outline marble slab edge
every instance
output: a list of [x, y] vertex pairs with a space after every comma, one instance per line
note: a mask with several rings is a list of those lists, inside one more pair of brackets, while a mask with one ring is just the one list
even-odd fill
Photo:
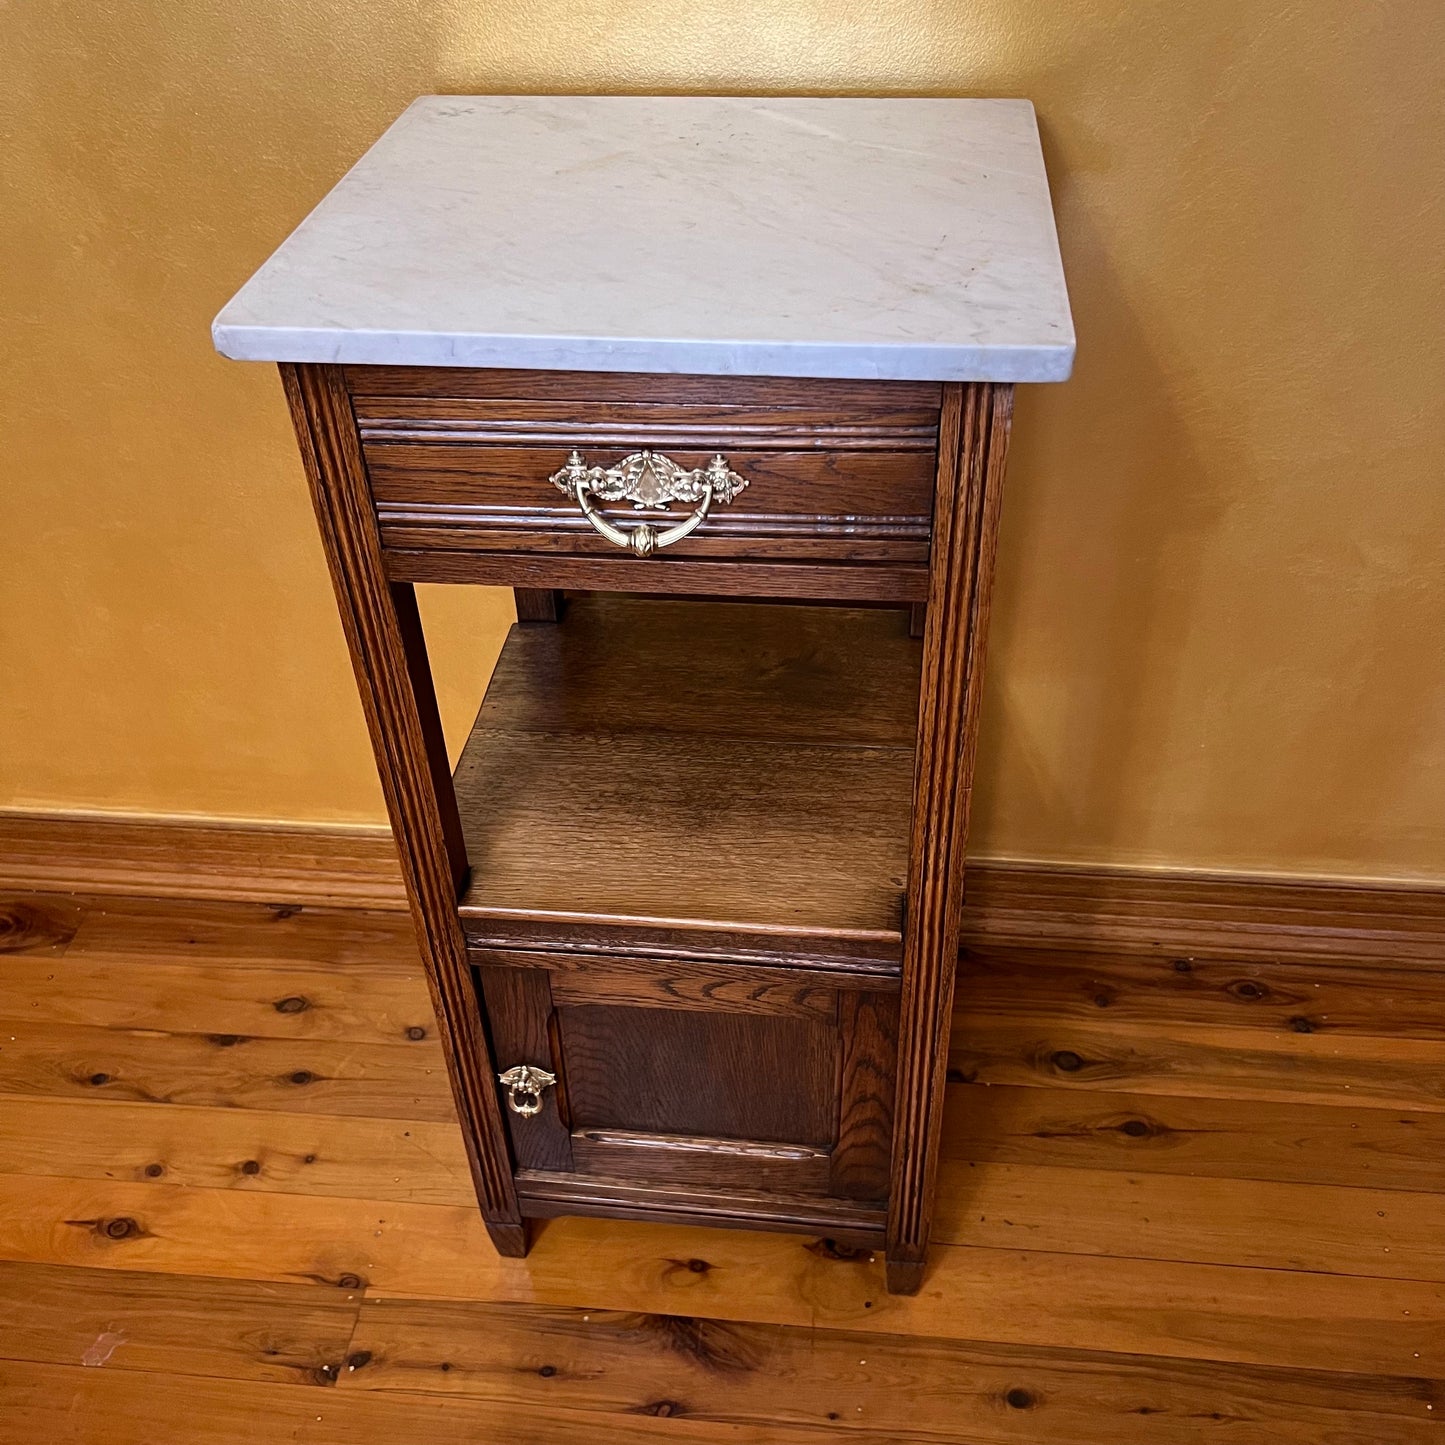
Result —
[[499, 336], [261, 327], [218, 321], [211, 330], [217, 352], [232, 360], [321, 364], [557, 370], [692, 375], [755, 376], [874, 380], [1051, 383], [1069, 379], [1075, 350], [1072, 336], [1054, 345], [1001, 346], [875, 345], [622, 339]]

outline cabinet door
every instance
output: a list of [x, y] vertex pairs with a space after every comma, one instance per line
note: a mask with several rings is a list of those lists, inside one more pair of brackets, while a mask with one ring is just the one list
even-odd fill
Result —
[[543, 1176], [570, 1179], [575, 1208], [636, 1199], [674, 1215], [707, 1208], [708, 1195], [732, 1199], [743, 1214], [755, 1200], [760, 1223], [813, 1227], [826, 1222], [828, 1200], [881, 1208], [887, 1196], [898, 999], [886, 977], [863, 980], [776, 968], [572, 955], [480, 955], [478, 973], [499, 1071], [525, 1064], [555, 1077], [556, 1083], [520, 1100], [532, 1114], [506, 1108], [520, 1185], [555, 1200], [562, 1197]]

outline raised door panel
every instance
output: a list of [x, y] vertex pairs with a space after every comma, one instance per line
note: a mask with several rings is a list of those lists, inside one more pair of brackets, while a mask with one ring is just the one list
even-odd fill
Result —
[[564, 1007], [558, 1012], [573, 1129], [625, 1129], [643, 1133], [827, 1146], [832, 1144], [837, 1122], [835, 1048], [837, 1031], [831, 1024], [802, 1017], [672, 1009], [609, 1004]]
[[511, 951], [475, 955], [492, 960], [478, 969], [499, 1070], [524, 1062], [557, 1075], [538, 1114], [507, 1114], [522, 1189], [555, 1202], [562, 1186], [570, 1207], [616, 1209], [623, 1190], [656, 1200], [658, 1190], [676, 1189], [679, 1214], [700, 1201], [728, 1199], [730, 1210], [788, 1227], [789, 1218], [816, 1222], [818, 1207], [880, 1207], [887, 1197], [898, 998], [890, 980], [833, 979], [819, 972], [607, 956], [589, 957]]

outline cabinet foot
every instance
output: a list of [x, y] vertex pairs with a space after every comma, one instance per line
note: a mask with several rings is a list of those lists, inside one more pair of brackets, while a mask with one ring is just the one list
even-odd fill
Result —
[[523, 1258], [528, 1254], [530, 1243], [528, 1224], [525, 1220], [518, 1223], [505, 1223], [486, 1221], [486, 1228], [494, 1246], [500, 1255], [513, 1258]]
[[918, 1292], [922, 1284], [926, 1268], [926, 1261], [888, 1258], [885, 1265], [885, 1281], [888, 1294], [913, 1295]]

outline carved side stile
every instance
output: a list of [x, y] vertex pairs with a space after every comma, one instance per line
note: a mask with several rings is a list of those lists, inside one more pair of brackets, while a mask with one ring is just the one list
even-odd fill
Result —
[[915, 766], [915, 789], [904, 938], [899, 1057], [887, 1254], [889, 1289], [910, 1294], [921, 1285], [932, 1213], [963, 892], [963, 869], [989, 607], [1012, 399], [1010, 385], [946, 385], [943, 396]]
[[334, 367], [283, 365], [280, 369], [313, 499], [402, 866], [408, 897], [439, 1023], [478, 1196], [492, 1239], [502, 1253], [525, 1254], [526, 1242], [492, 1068], [455, 902], [467, 865], [411, 586], [388, 582], [355, 422], [341, 373]]

